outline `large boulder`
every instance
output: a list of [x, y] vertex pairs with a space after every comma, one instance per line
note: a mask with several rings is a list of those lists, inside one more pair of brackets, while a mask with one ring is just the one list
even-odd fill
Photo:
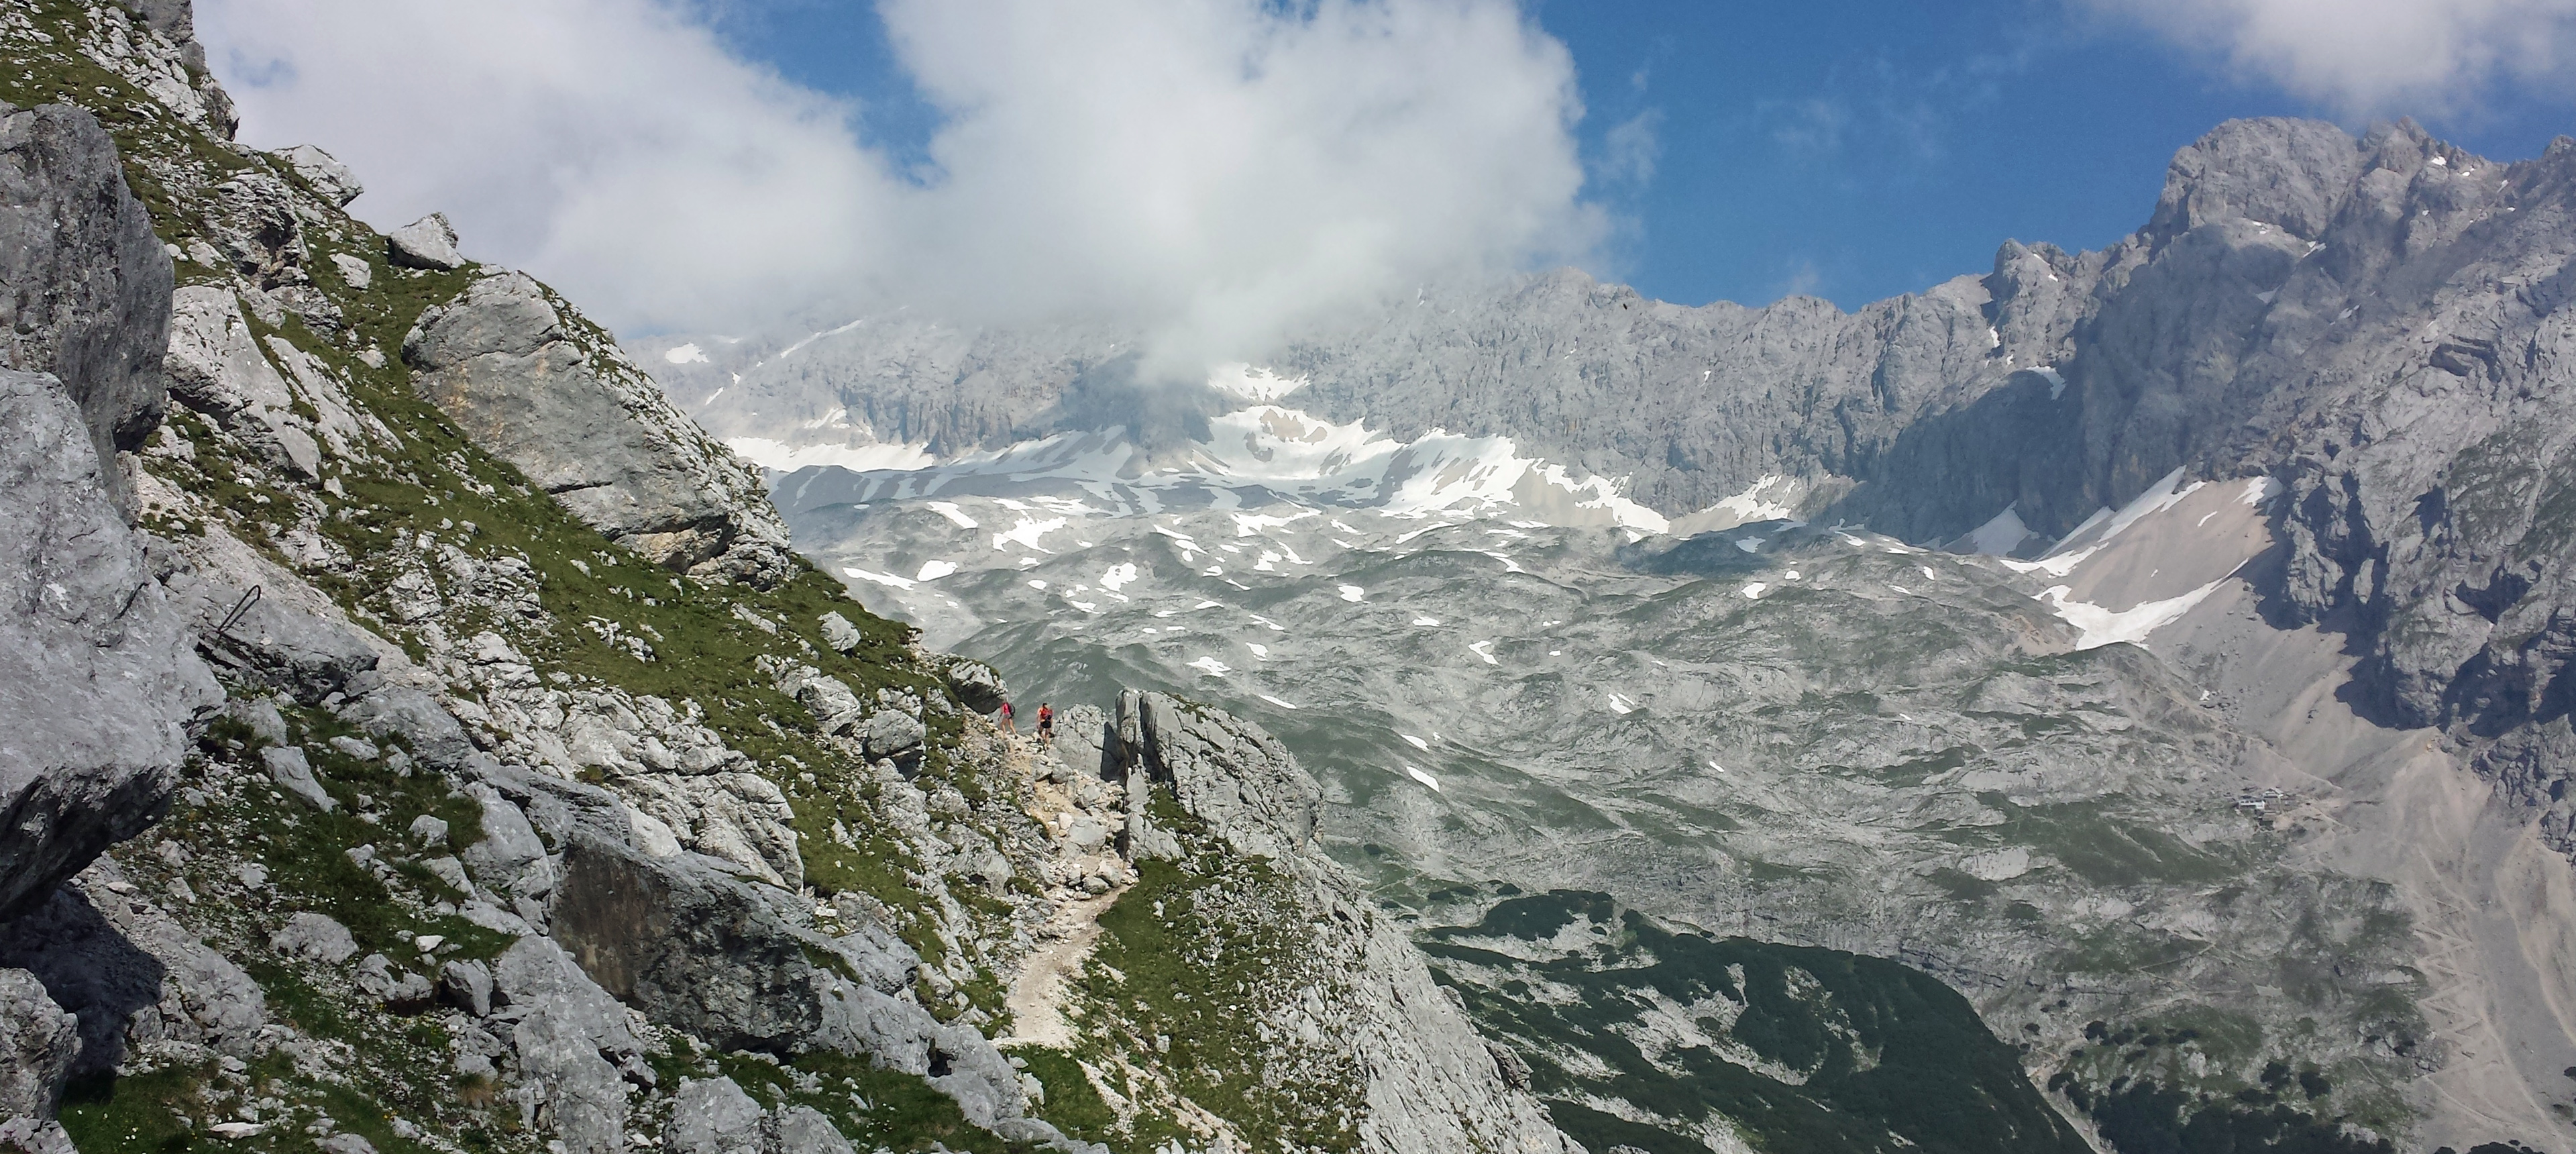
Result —
[[102, 849], [149, 826], [164, 809], [188, 741], [182, 726], [220, 705], [223, 694], [194, 652], [191, 632], [153, 577], [142, 545], [99, 485], [100, 462], [78, 408], [54, 377], [0, 370], [0, 521], [0, 920], [22, 910], [89, 863]]
[[336, 207], [344, 207], [363, 194], [365, 187], [349, 168], [323, 149], [309, 144], [292, 147], [279, 154], [300, 178]]
[[[67, 105], [48, 105], [25, 111], [0, 102], [0, 367], [57, 375], [77, 406], [97, 457], [112, 461], [115, 451], [139, 448], [157, 426], [167, 402], [161, 369], [174, 282], [171, 262], [152, 228], [149, 214], [128, 190], [113, 140], [90, 113]], [[98, 480], [115, 485], [118, 474], [108, 468]]]
[[784, 529], [756, 471], [693, 425], [611, 341], [524, 274], [508, 273], [478, 279], [460, 297], [426, 311], [405, 340], [403, 355], [415, 371], [414, 385], [480, 445], [507, 460], [588, 523], [622, 544], [675, 569], [770, 583], [794, 573]]
[[468, 262], [458, 249], [458, 235], [443, 213], [433, 213], [388, 234], [388, 255], [394, 263], [410, 267], [437, 270], [452, 270], [464, 267]]

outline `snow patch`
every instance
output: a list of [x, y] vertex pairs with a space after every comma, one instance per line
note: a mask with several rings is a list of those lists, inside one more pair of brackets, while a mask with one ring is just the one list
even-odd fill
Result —
[[960, 527], [972, 529], [981, 527], [976, 520], [962, 511], [956, 503], [944, 501], [931, 501], [926, 503], [928, 507], [936, 511]]
[[1411, 778], [1436, 792], [1441, 792], [1441, 787], [1436, 777], [1408, 764], [1403, 767]]
[[1499, 660], [1489, 651], [1495, 643], [1492, 639], [1473, 643], [1468, 647], [1471, 651], [1489, 665], [1499, 665]]
[[2069, 586], [2052, 586], [2039, 596], [2049, 602], [2055, 614], [2079, 630], [2078, 651], [2123, 642], [2142, 645], [2152, 632], [2182, 617], [2235, 574], [2230, 574], [2177, 597], [2144, 603], [2116, 613], [2098, 605], [2068, 600]]
[[693, 363], [707, 363], [708, 359], [703, 350], [696, 343], [686, 343], [666, 351], [662, 356], [666, 363], [673, 365], [681, 365]]
[[1364, 588], [1356, 585], [1343, 584], [1338, 586], [1339, 597], [1345, 602], [1358, 603], [1363, 601], [1365, 594]]
[[1403, 740], [1418, 749], [1428, 751], [1429, 747], [1428, 743], [1421, 738], [1408, 734], [1399, 733], [1398, 736]]
[[1968, 543], [1974, 552], [1984, 555], [1999, 556], [2008, 554], [2034, 534], [2018, 515], [2016, 503], [2011, 505], [1968, 535]]
[[993, 548], [999, 551], [1014, 543], [1024, 548], [1046, 552], [1039, 544], [1039, 540], [1044, 534], [1061, 529], [1069, 523], [1067, 518], [1059, 516], [1041, 521], [1023, 516], [1009, 532], [995, 534]]
[[844, 567], [844, 573], [851, 577], [898, 589], [907, 590], [913, 588], [916, 581], [889, 574], [878, 573], [853, 567]]
[[1108, 568], [1099, 580], [1100, 586], [1105, 590], [1113, 593], [1138, 579], [1139, 572], [1135, 563], [1127, 562]]
[[1231, 672], [1231, 667], [1211, 656], [1203, 656], [1188, 663], [1188, 667], [1202, 670], [1207, 675], [1222, 677]]
[[1268, 694], [1256, 694], [1260, 699], [1271, 704], [1287, 709], [1293, 710], [1301, 708], [1294, 704]]
[[939, 464], [927, 451], [926, 443], [920, 445], [879, 443], [860, 446], [833, 444], [792, 446], [781, 440], [750, 437], [727, 438], [724, 443], [736, 454], [770, 472], [788, 473], [815, 466], [832, 466], [859, 472], [878, 470], [923, 470]]
[[923, 563], [914, 580], [921, 582], [929, 582], [950, 575], [958, 571], [958, 566], [954, 563], [942, 560], [934, 560]]
[[1270, 369], [1239, 362], [1219, 364], [1212, 369], [1206, 383], [1212, 390], [1249, 400], [1264, 402], [1275, 400], [1307, 384], [1306, 377], [1281, 377]]
[[1760, 582], [1752, 582], [1742, 587], [1740, 592], [1745, 598], [1758, 600], [1769, 587], [1768, 583]]

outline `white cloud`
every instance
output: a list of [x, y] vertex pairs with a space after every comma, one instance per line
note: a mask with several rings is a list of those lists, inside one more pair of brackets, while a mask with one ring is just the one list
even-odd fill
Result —
[[852, 134], [850, 110], [736, 58], [675, 0], [441, 0], [199, 0], [199, 27], [245, 114], [244, 138], [266, 147], [316, 142], [350, 163], [371, 190], [354, 208], [381, 227], [448, 210], [472, 255], [525, 266], [617, 325], [700, 328], [767, 321], [822, 298], [908, 302], [975, 319], [1091, 318], [1144, 326], [1176, 362], [1244, 357], [1288, 324], [1449, 273], [1581, 256], [1602, 232], [1598, 211], [1585, 204], [1571, 127], [1581, 113], [1570, 56], [1508, 0], [1321, 0], [1287, 7], [1256, 0], [883, 0], [880, 7], [900, 61], [945, 119], [928, 146], [936, 170], [916, 182]]
[[2094, 7], [2124, 15], [2187, 45], [2221, 52], [2239, 70], [2267, 78], [2293, 92], [2351, 114], [2460, 112], [2493, 83], [2534, 80], [2562, 84], [2576, 49], [2576, 0], [2088, 0]]
[[1660, 129], [1664, 113], [1658, 108], [1649, 108], [1614, 126], [1605, 134], [1600, 169], [1605, 179], [1615, 183], [1644, 184], [1651, 181], [1661, 154]]

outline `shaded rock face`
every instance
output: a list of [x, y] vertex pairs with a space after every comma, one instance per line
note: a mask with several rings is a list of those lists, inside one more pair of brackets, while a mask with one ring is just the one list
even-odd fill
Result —
[[[60, 104], [23, 111], [0, 103], [0, 285], [0, 367], [55, 374], [78, 407], [100, 460], [138, 447], [158, 424], [166, 403], [160, 366], [169, 320], [173, 270], [144, 208], [128, 191], [113, 141], [90, 113]], [[101, 478], [114, 484], [112, 469]]]
[[764, 580], [784, 574], [786, 531], [769, 505], [757, 474], [709, 439], [666, 401], [647, 377], [597, 331], [569, 320], [533, 278], [510, 272], [477, 281], [459, 298], [424, 314], [403, 345], [418, 388], [480, 443], [516, 466], [588, 523], [620, 542], [677, 569]]

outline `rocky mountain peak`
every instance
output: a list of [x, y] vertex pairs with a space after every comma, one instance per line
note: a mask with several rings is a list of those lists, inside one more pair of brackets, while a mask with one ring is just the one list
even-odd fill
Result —
[[2157, 248], [2183, 233], [2219, 220], [2238, 219], [2274, 225], [2305, 241], [2322, 237], [2363, 168], [2369, 148], [2331, 122], [2282, 118], [2229, 120], [2178, 152], [2171, 163], [2156, 209], [2141, 234]]

